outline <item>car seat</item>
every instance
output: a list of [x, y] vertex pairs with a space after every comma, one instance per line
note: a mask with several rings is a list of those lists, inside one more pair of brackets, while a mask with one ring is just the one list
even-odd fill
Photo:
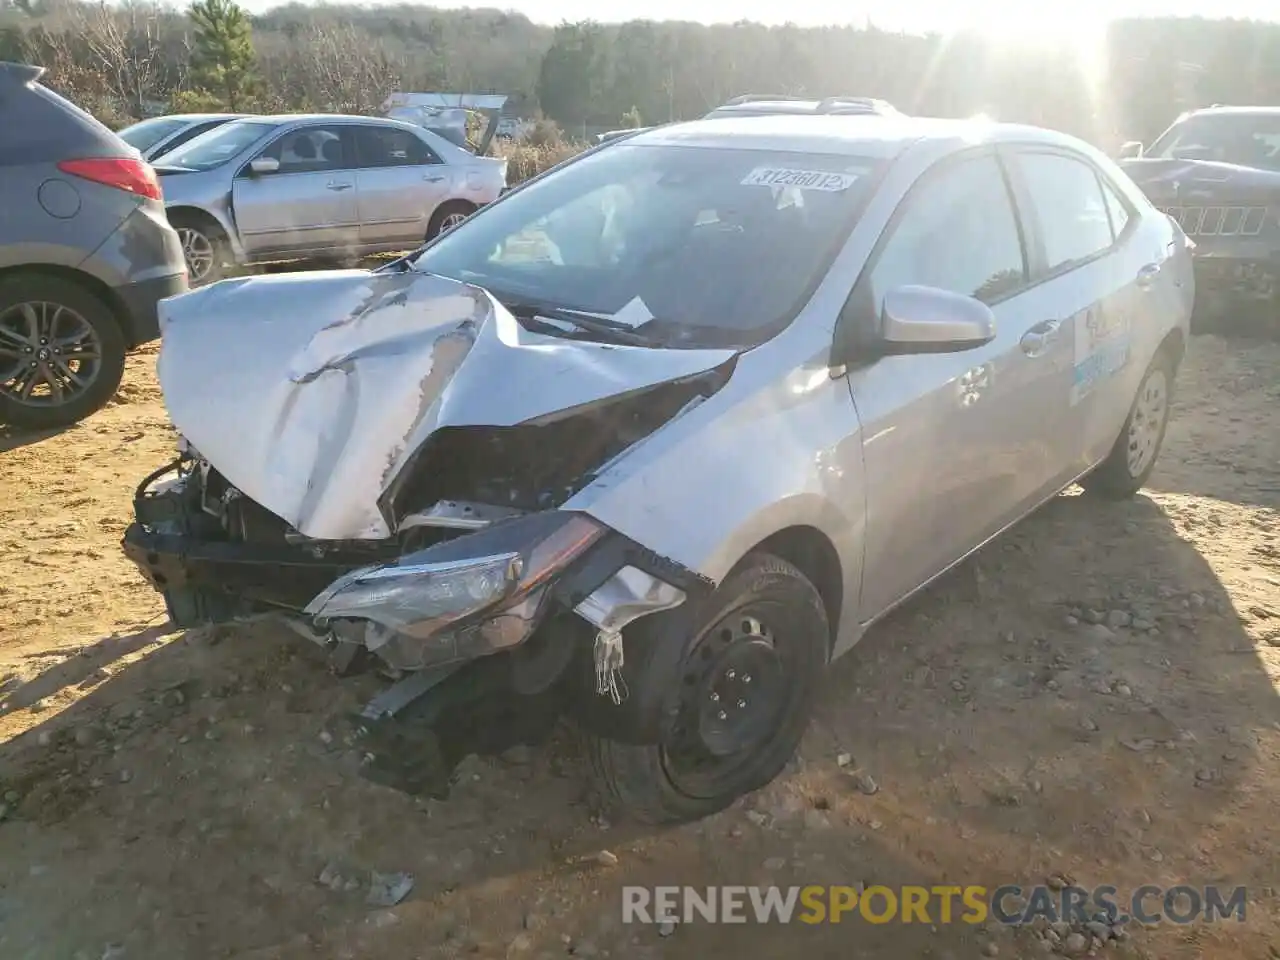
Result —
[[280, 160], [282, 167], [294, 166], [305, 167], [313, 164], [316, 158], [316, 151], [315, 146], [309, 135], [300, 132], [288, 141], [281, 153]]

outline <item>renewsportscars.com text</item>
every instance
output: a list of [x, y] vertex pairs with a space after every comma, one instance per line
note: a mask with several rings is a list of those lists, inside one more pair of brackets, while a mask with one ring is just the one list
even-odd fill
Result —
[[701, 922], [718, 923], [839, 923], [847, 920], [871, 923], [982, 924], [991, 921], [1012, 926], [1030, 924], [1039, 916], [1050, 922], [1104, 919], [1110, 925], [1211, 922], [1220, 920], [1245, 921], [1246, 888], [1141, 885], [1122, 898], [1116, 886], [1080, 887], [1017, 886], [937, 885], [931, 886], [871, 887], [812, 885], [806, 886], [622, 887], [623, 923]]

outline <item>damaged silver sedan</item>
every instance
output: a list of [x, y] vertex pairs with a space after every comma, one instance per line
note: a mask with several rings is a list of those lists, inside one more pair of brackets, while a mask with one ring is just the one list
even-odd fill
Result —
[[227, 280], [165, 302], [159, 376], [181, 446], [139, 489], [124, 548], [160, 591], [177, 626], [278, 614], [350, 671], [373, 665], [399, 678], [363, 710], [368, 777], [406, 790], [441, 795], [460, 757], [539, 739], [565, 713], [586, 731], [604, 789], [635, 815], [658, 822], [703, 817], [776, 776], [799, 744], [825, 667], [888, 610], [1077, 479], [1096, 494], [1132, 495], [1151, 473], [1164, 431], [1194, 293], [1186, 239], [1105, 156], [1069, 137], [1027, 128], [881, 117], [762, 117], [668, 126], [590, 151], [536, 178], [412, 255], [382, 268]]

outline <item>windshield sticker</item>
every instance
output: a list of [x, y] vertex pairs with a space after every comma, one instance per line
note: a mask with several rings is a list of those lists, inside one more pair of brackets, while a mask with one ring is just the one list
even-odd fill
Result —
[[788, 187], [825, 192], [840, 192], [848, 189], [859, 179], [855, 174], [826, 171], [785, 168], [757, 167], [748, 173], [740, 184], [751, 186]]
[[1130, 359], [1130, 334], [1128, 318], [1122, 313], [1103, 310], [1095, 307], [1076, 315], [1072, 319], [1075, 331], [1073, 380], [1069, 404], [1075, 406], [1096, 389], [1102, 382], [1116, 374], [1128, 364]]
[[630, 301], [617, 311], [611, 318], [614, 321], [633, 328], [638, 327], [654, 319], [653, 315], [641, 298], [637, 296]]

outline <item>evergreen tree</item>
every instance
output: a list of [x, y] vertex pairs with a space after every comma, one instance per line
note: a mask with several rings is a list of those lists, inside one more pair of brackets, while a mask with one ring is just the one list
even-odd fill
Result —
[[255, 57], [249, 20], [243, 9], [233, 0], [196, 0], [187, 11], [195, 27], [192, 57], [193, 77], [197, 83], [222, 97], [229, 109], [235, 111], [240, 110], [250, 90]]

